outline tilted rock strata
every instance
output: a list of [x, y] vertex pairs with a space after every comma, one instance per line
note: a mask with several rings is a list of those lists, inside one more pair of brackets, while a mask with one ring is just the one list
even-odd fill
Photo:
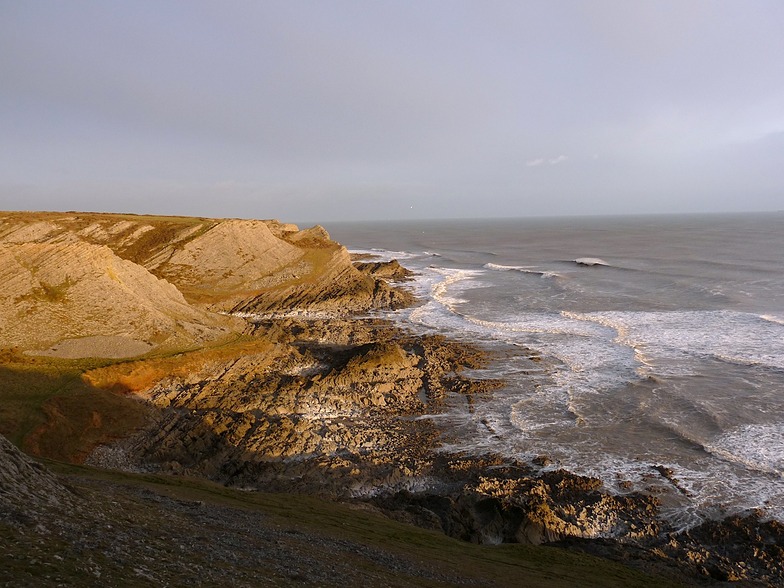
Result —
[[355, 261], [354, 266], [361, 272], [371, 276], [378, 277], [390, 280], [400, 281], [409, 279], [414, 273], [399, 264], [398, 260], [392, 260], [387, 262], [369, 262]]
[[117, 256], [107, 247], [76, 241], [63, 243], [42, 243], [0, 244], [0, 293], [6, 302], [0, 306], [0, 347], [47, 348], [63, 341], [94, 336], [108, 336], [127, 340], [128, 346], [141, 341], [148, 344], [143, 350], [168, 341], [181, 343], [213, 339], [241, 326], [234, 320], [200, 310], [190, 305], [173, 285], [156, 277], [140, 266]]
[[[478, 358], [439, 338], [417, 338], [394, 331], [387, 324], [380, 327], [382, 334], [395, 333], [396, 340], [358, 342], [352, 345], [322, 341], [327, 321], [300, 322], [300, 340], [290, 343], [279, 342], [268, 352], [210, 364], [186, 376], [166, 377], [146, 389], [135, 392], [162, 410], [161, 421], [131, 443], [126, 444], [126, 457], [138, 467], [154, 464], [173, 471], [191, 471], [229, 484], [270, 487], [282, 460], [296, 460], [302, 467], [285, 465], [289, 472], [301, 469], [313, 488], [320, 488], [329, 494], [343, 496], [365, 492], [371, 487], [379, 488], [379, 475], [385, 480], [397, 479], [405, 487], [409, 478], [422, 474], [431, 459], [427, 455], [436, 440], [432, 423], [411, 418], [435, 407], [444, 390], [436, 384], [461, 368], [461, 359], [471, 356], [477, 366]], [[354, 480], [348, 484], [343, 470], [356, 471]], [[337, 340], [343, 341], [343, 321], [338, 321]]]
[[146, 266], [157, 274], [173, 283], [196, 298], [216, 292], [238, 292], [253, 291], [263, 287], [272, 275], [302, 258], [305, 253], [302, 249], [290, 244], [275, 236], [264, 221], [228, 220], [216, 224], [181, 246], [173, 249], [164, 259], [161, 254], [146, 262]]
[[355, 269], [347, 252], [320, 227], [299, 231], [296, 226], [273, 221], [209, 219], [80, 213], [0, 213], [0, 347], [18, 346], [73, 357], [95, 356], [118, 357], [138, 355], [166, 343], [170, 346], [183, 346], [221, 337], [228, 332], [241, 332], [245, 323], [222, 315], [232, 311], [243, 314], [312, 310], [346, 313], [411, 304], [413, 297]]
[[383, 281], [364, 274], [355, 268], [346, 249], [342, 247], [326, 247], [314, 250], [310, 257], [311, 261], [304, 261], [299, 273], [292, 275], [289, 280], [263, 290], [256, 296], [240, 302], [231, 308], [231, 312], [248, 315], [269, 313], [274, 311], [291, 310], [327, 311], [345, 315], [371, 309], [388, 308], [396, 309], [411, 305], [414, 300], [411, 294], [391, 287]]

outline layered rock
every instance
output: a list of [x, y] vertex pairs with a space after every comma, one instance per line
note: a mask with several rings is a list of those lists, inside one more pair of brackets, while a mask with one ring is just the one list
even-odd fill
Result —
[[375, 308], [398, 307], [412, 302], [412, 295], [390, 287], [384, 280], [361, 273], [353, 266], [346, 249], [332, 241], [321, 226], [301, 231], [295, 226], [272, 221], [73, 213], [2, 213], [0, 221], [0, 348], [16, 346], [66, 357], [123, 357], [139, 355], [165, 344], [172, 348], [216, 339], [230, 332], [241, 332], [245, 323], [222, 316], [228, 313], [247, 315], [296, 311], [360, 312]]
[[76, 240], [71, 242], [0, 244], [0, 296], [7, 302], [0, 306], [0, 347], [17, 346], [59, 356], [72, 357], [88, 356], [119, 357], [139, 355], [161, 344], [185, 344], [217, 338], [241, 326], [234, 320], [200, 310], [190, 305], [173, 285], [154, 276], [143, 267], [118, 257], [109, 248]]
[[263, 221], [227, 220], [207, 228], [180, 246], [159, 252], [156, 256], [144, 261], [147, 268], [176, 285], [194, 301], [217, 299], [230, 292], [232, 297], [239, 297], [286, 279], [286, 275], [279, 275], [282, 269], [295, 263], [305, 255], [305, 251], [276, 237]]
[[0, 519], [14, 516], [26, 518], [28, 511], [51, 508], [66, 509], [73, 506], [77, 498], [53, 475], [41, 465], [24, 455], [4, 437], [0, 434]]
[[283, 311], [313, 311], [347, 315], [372, 309], [387, 308], [396, 309], [413, 304], [413, 296], [407, 292], [392, 288], [386, 282], [364, 274], [352, 265], [350, 255], [344, 247], [328, 245], [317, 249], [311, 249], [290, 278], [261, 291], [255, 296], [240, 302], [230, 310], [234, 313], [249, 315], [261, 315]]
[[396, 281], [406, 280], [412, 276], [412, 272], [404, 267], [396, 260], [392, 260], [387, 262], [379, 261], [371, 262], [355, 261], [354, 266], [360, 271], [368, 275]]
[[[286, 332], [299, 334], [294, 342], [275, 338], [277, 331], [256, 325], [257, 337], [275, 342], [262, 353], [248, 353], [241, 357], [207, 363], [187, 374], [167, 376], [133, 392], [161, 409], [161, 420], [123, 447], [122, 459], [139, 467], [152, 466], [171, 471], [189, 471], [234, 485], [283, 488], [295, 470], [303, 488], [336, 496], [348, 496], [383, 490], [387, 485], [405, 487], [416, 484], [432, 462], [431, 452], [437, 433], [431, 422], [412, 418], [436, 407], [443, 397], [443, 385], [465, 365], [479, 366], [480, 355], [437, 337], [412, 337], [380, 321], [354, 322], [351, 344], [346, 339], [345, 321], [337, 320], [334, 338], [325, 340], [333, 321], [289, 321]], [[87, 375], [94, 384], [110, 386], [104, 369]], [[95, 458], [108, 465], [112, 455], [99, 453]], [[137, 368], [128, 363], [129, 376]], [[288, 471], [282, 480], [280, 470]]]

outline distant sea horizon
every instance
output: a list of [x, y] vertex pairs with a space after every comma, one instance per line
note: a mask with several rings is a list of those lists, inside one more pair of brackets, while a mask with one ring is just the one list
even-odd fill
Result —
[[676, 212], [631, 212], [609, 213], [575, 213], [530, 215], [526, 214], [515, 214], [508, 216], [489, 215], [485, 216], [426, 217], [374, 218], [327, 220], [323, 218], [295, 218], [283, 217], [276, 219], [282, 222], [289, 222], [302, 228], [315, 225], [323, 226], [328, 230], [332, 225], [339, 229], [354, 225], [424, 223], [483, 222], [502, 221], [544, 221], [610, 219], [680, 218], [701, 217], [722, 217], [784, 215], [784, 208], [772, 210], [710, 211]]

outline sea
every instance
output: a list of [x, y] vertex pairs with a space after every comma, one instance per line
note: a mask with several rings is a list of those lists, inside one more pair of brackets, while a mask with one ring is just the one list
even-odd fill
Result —
[[687, 528], [703, 521], [759, 508], [765, 517], [784, 521], [784, 212], [762, 214], [551, 218], [334, 223], [326, 226], [332, 237], [355, 253], [399, 261], [416, 274], [408, 286], [422, 300], [419, 306], [387, 315], [417, 333], [437, 333], [475, 344], [491, 352], [490, 366], [472, 375], [505, 379], [504, 387], [469, 404], [462, 398], [454, 398], [444, 413], [431, 415], [449, 433], [443, 449], [471, 454], [493, 452], [547, 469], [562, 468], [601, 479], [610, 493], [641, 491], [659, 496], [663, 514], [675, 529]]

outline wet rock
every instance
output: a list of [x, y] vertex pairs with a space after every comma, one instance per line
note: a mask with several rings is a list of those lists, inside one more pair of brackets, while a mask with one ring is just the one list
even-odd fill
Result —
[[354, 262], [354, 266], [361, 272], [367, 275], [379, 278], [396, 281], [401, 281], [406, 279], [413, 275], [413, 272], [405, 268], [396, 260], [392, 260], [387, 262]]
[[764, 520], [760, 512], [754, 511], [741, 515], [733, 515], [722, 520], [708, 521], [694, 528], [670, 537], [658, 547], [664, 555], [678, 562], [690, 572], [709, 576], [720, 581], [733, 581], [752, 579], [776, 586], [784, 585], [784, 525], [776, 520]]

